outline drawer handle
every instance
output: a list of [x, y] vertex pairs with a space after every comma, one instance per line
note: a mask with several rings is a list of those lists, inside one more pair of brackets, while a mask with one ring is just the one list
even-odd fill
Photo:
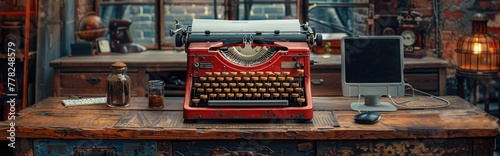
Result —
[[91, 84], [96, 84], [100, 82], [100, 78], [98, 77], [90, 77], [87, 79], [87, 83], [88, 82]]
[[322, 79], [311, 79], [311, 83], [314, 85], [319, 85], [323, 84], [324, 80]]
[[274, 155], [274, 150], [273, 152], [270, 148], [263, 146], [265, 147], [262, 147], [256, 151], [230, 151], [225, 148], [226, 147], [219, 147], [221, 146], [217, 147], [213, 150], [212, 156], [238, 156], [242, 155], [259, 156], [270, 156]]

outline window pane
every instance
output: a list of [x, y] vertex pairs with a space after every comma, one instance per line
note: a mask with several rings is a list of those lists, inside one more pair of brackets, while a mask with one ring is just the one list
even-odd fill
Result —
[[[224, 5], [217, 5], [217, 9], [215, 10], [212, 4], [191, 4], [187, 5], [164, 5], [165, 13], [164, 25], [165, 31], [165, 43], [172, 46], [174, 42], [174, 38], [169, 36], [169, 30], [174, 28], [174, 19], [178, 20], [180, 24], [185, 25], [191, 25], [193, 19], [215, 19], [215, 13], [218, 19], [224, 19]], [[207, 0], [205, 1], [211, 1]]]
[[156, 0], [100, 0], [103, 2], [153, 2]]
[[[208, 3], [212, 3], [215, 1], [213, 0], [188, 0], [190, 1], [184, 0], [165, 0], [165, 2], [169, 3], [167, 2], [179, 3], [177, 2], [187, 3], [191, 3], [193, 4], [201, 2]], [[225, 1], [223, 0], [216, 0], [217, 3], [221, 3]]]
[[[309, 11], [308, 15], [309, 23], [316, 27], [317, 32], [322, 33], [343, 33], [360, 35], [364, 34], [366, 29], [366, 25], [365, 21], [367, 16], [368, 10], [367, 6], [333, 6], [319, 6]], [[308, 4], [313, 5], [318, 2], [323, 3], [332, 3], [340, 2], [347, 3], [351, 2], [354, 4], [355, 2], [348, 0], [311, 0]]]
[[100, 15], [103, 21], [109, 26], [109, 21], [112, 19], [117, 19], [130, 20], [132, 23], [128, 31], [134, 43], [137, 43], [143, 45], [155, 45], [155, 9], [153, 5], [108, 5], [106, 6], [100, 6]]
[[239, 10], [238, 16], [240, 20], [246, 20], [246, 16], [248, 16], [248, 20], [262, 20], [285, 19], [295, 19], [297, 18], [296, 13], [296, 2], [294, 1], [289, 1], [292, 3], [286, 4], [285, 5], [285, 0], [283, 0], [283, 3], [267, 3], [266, 1], [262, 0], [254, 0], [253, 3], [247, 4], [246, 4], [249, 9], [245, 11], [245, 5], [244, 1], [240, 1], [240, 5], [238, 6]]

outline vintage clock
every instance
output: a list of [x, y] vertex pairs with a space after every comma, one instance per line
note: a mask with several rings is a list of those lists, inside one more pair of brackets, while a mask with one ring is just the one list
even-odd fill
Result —
[[398, 28], [397, 35], [401, 35], [403, 39], [404, 53], [405, 57], [418, 58], [422, 58], [424, 55], [423, 30], [420, 24], [422, 20], [422, 14], [417, 12], [413, 11], [412, 10], [413, 3], [409, 3], [408, 11], [402, 11], [398, 17], [399, 26]]

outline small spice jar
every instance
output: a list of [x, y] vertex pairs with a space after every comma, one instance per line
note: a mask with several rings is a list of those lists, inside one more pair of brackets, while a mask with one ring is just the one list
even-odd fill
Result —
[[110, 107], [126, 107], [129, 105], [131, 96], [130, 93], [130, 87], [131, 81], [130, 77], [126, 74], [127, 68], [125, 63], [121, 62], [116, 62], [111, 65], [112, 71], [107, 78], [106, 83], [107, 81], [107, 105]]
[[149, 108], [163, 108], [164, 106], [164, 86], [165, 86], [163, 81], [159, 80], [150, 80], [148, 84], [148, 102]]

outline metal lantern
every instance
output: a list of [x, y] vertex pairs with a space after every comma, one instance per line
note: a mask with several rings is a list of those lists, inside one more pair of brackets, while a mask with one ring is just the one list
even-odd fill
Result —
[[495, 37], [488, 34], [487, 31], [487, 23], [488, 19], [485, 14], [477, 13], [471, 17], [472, 25], [472, 31], [470, 35], [464, 36], [457, 41], [457, 72], [461, 74], [474, 76], [475, 75], [493, 75], [498, 73], [500, 57], [499, 59], [500, 50], [500, 46], [498, 41]]

